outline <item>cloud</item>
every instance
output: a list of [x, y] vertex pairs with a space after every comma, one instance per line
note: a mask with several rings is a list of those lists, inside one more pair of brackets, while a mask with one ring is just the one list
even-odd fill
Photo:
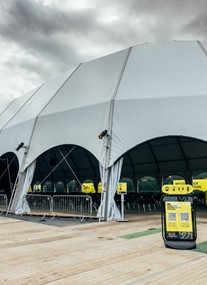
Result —
[[191, 20], [183, 29], [183, 30], [186, 34], [190, 34], [191, 35], [196, 34], [198, 35], [200, 39], [206, 40], [207, 38], [207, 12], [203, 13]]
[[[26, 49], [28, 53], [39, 54], [43, 55], [49, 58], [59, 55], [65, 57], [68, 47], [70, 47], [71, 37], [73, 34], [73, 24], [76, 28], [76, 33], [78, 30], [76, 22], [79, 23], [79, 15], [67, 14], [63, 11], [59, 11], [53, 7], [48, 7], [33, 1], [12, 0], [10, 1], [4, 1], [3, 10], [3, 15], [1, 15], [0, 32], [1, 36], [8, 41], [18, 43], [19, 48]], [[62, 35], [69, 36], [65, 40], [64, 46], [61, 38]], [[82, 20], [82, 23], [86, 29], [87, 20]], [[73, 51], [75, 53], [74, 48]]]
[[20, 0], [0, 0], [0, 46], [2, 56], [0, 60], [1, 65], [0, 94], [5, 94], [3, 101], [7, 96], [12, 98], [30, 90], [51, 78], [83, 62], [138, 44], [146, 42], [155, 42], [175, 40], [204, 40], [207, 35], [206, 17], [205, 13], [207, 6], [206, 0], [126, 0]]

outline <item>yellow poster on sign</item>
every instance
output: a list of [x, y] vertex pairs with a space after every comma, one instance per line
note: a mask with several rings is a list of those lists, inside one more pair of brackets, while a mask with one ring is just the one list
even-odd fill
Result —
[[125, 195], [127, 192], [127, 183], [125, 182], [120, 182], [118, 185], [116, 190], [118, 194], [124, 193]]
[[166, 225], [166, 231], [169, 232], [191, 232], [193, 231], [192, 220], [191, 207], [191, 203], [189, 202], [167, 201], [169, 202], [165, 202]]

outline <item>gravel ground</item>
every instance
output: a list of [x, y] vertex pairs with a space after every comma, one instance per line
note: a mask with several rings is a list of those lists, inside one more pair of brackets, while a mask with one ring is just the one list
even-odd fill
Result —
[[100, 221], [96, 218], [90, 218], [70, 217], [60, 217], [54, 216], [56, 217], [48, 216], [28, 215], [17, 215], [9, 213], [7, 216], [5, 212], [3, 212], [2, 211], [1, 216], [14, 219], [26, 221], [36, 223], [40, 223], [52, 226], [62, 227], [67, 226], [78, 225], [83, 224], [87, 224], [97, 222], [99, 222]]
[[[36, 223], [40, 223], [45, 224], [51, 226], [61, 227], [84, 224], [95, 223], [99, 222], [100, 221], [96, 218], [91, 218], [71, 217], [62, 217], [54, 216], [56, 217], [51, 216], [33, 215], [17, 215], [9, 213], [10, 214], [6, 215], [6, 212], [0, 212], [0, 216], [20, 220]], [[197, 220], [205, 218], [206, 220], [207, 216], [207, 209], [205, 208], [197, 208], [196, 211], [196, 218]], [[142, 213], [134, 212], [133, 215], [134, 216], [148, 215], [150, 216], [155, 214], [159, 214], [160, 212], [159, 211], [155, 213], [153, 212]]]

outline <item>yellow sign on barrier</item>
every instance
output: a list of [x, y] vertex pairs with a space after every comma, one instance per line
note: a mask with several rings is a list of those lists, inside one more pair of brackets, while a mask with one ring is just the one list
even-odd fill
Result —
[[32, 193], [32, 187], [30, 186], [28, 190], [28, 193]]
[[[125, 182], [120, 182], [117, 187], [116, 192], [119, 194], [123, 193], [126, 194], [127, 192], [127, 183]], [[101, 181], [98, 185], [98, 193], [102, 193], [102, 184]]]
[[207, 179], [193, 179], [193, 186], [194, 190], [207, 191]]
[[102, 184], [101, 181], [98, 185], [98, 193], [102, 193]]
[[96, 193], [94, 186], [94, 184], [92, 183], [83, 183], [81, 188], [81, 192], [84, 193]]
[[41, 189], [41, 184], [37, 183], [38, 184], [34, 184], [33, 187], [33, 192], [41, 192], [42, 188]]
[[184, 184], [186, 185], [163, 185], [162, 188], [162, 192], [168, 194], [173, 195], [186, 194], [190, 194], [194, 189], [192, 185]]

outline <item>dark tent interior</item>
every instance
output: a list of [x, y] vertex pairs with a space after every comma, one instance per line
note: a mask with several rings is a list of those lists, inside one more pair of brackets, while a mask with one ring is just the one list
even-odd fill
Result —
[[[178, 136], [167, 136], [147, 141], [135, 147], [124, 154], [123, 164], [120, 182], [126, 182], [128, 195], [125, 196], [125, 200], [131, 200], [136, 201], [136, 199], [154, 199], [159, 200], [161, 196], [161, 188], [163, 184], [173, 184], [173, 179], [184, 180], [186, 184], [192, 184], [192, 178], [207, 178], [207, 143], [203, 141], [193, 138]], [[79, 146], [71, 145], [60, 145], [46, 151], [37, 158], [36, 168], [29, 193], [54, 195], [57, 193], [63, 195], [82, 194], [82, 183], [92, 183], [94, 188], [93, 193], [86, 193], [92, 196], [97, 205], [100, 203], [100, 195], [98, 185], [100, 181], [99, 164], [94, 155], [87, 150]], [[0, 185], [1, 193], [7, 194], [10, 198], [12, 188], [15, 182], [19, 167], [17, 158], [14, 153], [7, 153], [1, 156], [0, 165], [1, 176], [0, 179]], [[120, 195], [115, 195], [116, 202], [120, 205]]]
[[0, 193], [6, 194], [8, 197], [8, 199], [11, 195], [11, 192], [15, 183], [17, 175], [19, 169], [19, 165], [18, 160], [15, 154], [11, 152], [7, 152], [9, 153], [6, 153], [0, 157]]
[[[192, 179], [207, 172], [207, 143], [198, 139], [179, 136], [166, 136], [168, 137], [156, 138], [138, 145], [124, 154], [123, 166], [121, 176], [121, 182], [126, 182], [128, 194], [145, 192], [151, 195], [160, 193], [162, 184], [165, 183], [172, 183], [172, 179], [168, 178], [173, 176], [179, 179], [184, 179], [186, 183], [192, 183]], [[32, 184], [32, 189], [36, 184], [41, 184], [41, 191], [53, 194], [54, 192], [65, 193], [81, 193], [81, 184], [85, 182], [93, 182], [95, 190], [98, 193], [98, 183], [100, 182], [99, 165], [97, 159], [88, 151], [82, 147], [71, 145], [60, 145], [49, 150], [38, 157], [34, 176]]]

